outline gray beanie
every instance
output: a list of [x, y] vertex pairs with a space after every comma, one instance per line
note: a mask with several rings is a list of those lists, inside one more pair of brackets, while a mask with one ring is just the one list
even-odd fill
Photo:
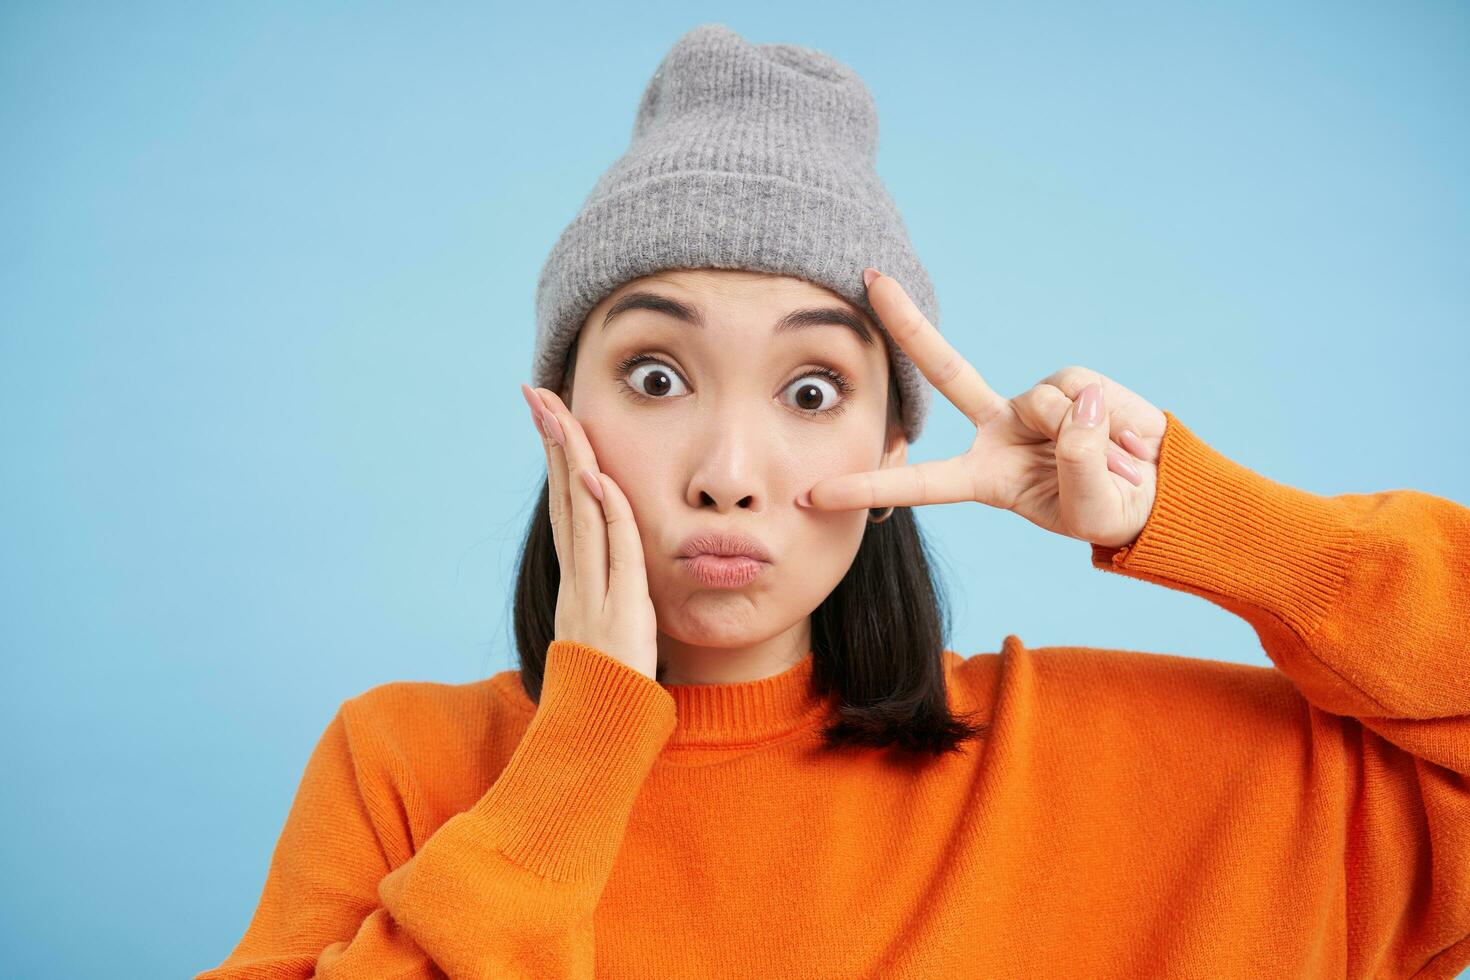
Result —
[[873, 319], [884, 337], [899, 392], [905, 439], [917, 440], [930, 402], [930, 384], [887, 333], [867, 299], [861, 270], [869, 265], [898, 280], [930, 323], [940, 325], [933, 285], [910, 245], [904, 221], [875, 171], [879, 126], [874, 101], [856, 71], [818, 50], [786, 44], [752, 44], [723, 24], [709, 23], [688, 30], [671, 48], [643, 91], [628, 149], [598, 180], [573, 220], [559, 236], [540, 274], [536, 297], [537, 331], [532, 368], [534, 386], [559, 389], [572, 343], [590, 310], [623, 283], [664, 269], [708, 267], [762, 271], [793, 276], [830, 288]]

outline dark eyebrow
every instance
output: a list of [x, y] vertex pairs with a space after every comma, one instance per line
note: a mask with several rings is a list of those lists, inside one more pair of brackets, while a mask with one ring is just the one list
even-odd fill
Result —
[[[794, 310], [779, 319], [772, 329], [777, 333], [818, 325], [836, 325], [845, 326], [852, 330], [864, 344], [872, 345], [875, 341], [865, 320], [851, 311], [838, 307], [819, 307]], [[646, 291], [632, 291], [619, 298], [610, 308], [603, 319], [603, 329], [618, 314], [634, 309], [645, 309], [663, 313], [696, 327], [704, 327], [704, 320], [698, 309], [669, 297]]]

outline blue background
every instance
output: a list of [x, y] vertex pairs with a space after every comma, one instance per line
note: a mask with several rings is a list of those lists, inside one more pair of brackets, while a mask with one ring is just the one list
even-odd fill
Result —
[[[1095, 367], [1172, 412], [1221, 452], [1271, 478], [1322, 494], [1413, 488], [1470, 503], [1464, 383], [1470, 356], [1470, 6], [1449, 3], [893, 5], [752, 3], [601, 5], [6, 4], [0, 8], [0, 459], [0, 730], [10, 766], [0, 819], [0, 946], [10, 976], [184, 976], [219, 963], [243, 934], [307, 756], [341, 700], [396, 678], [463, 683], [512, 666], [510, 575], [544, 462], [517, 385], [529, 377], [535, 279], [548, 250], [600, 173], [624, 150], [642, 87], [670, 45], [692, 25], [719, 20], [752, 40], [816, 46], [858, 69], [875, 95], [883, 128], [878, 165], [939, 291], [942, 330], [1000, 392], [1013, 396], [1068, 363]], [[921, 511], [954, 600], [954, 648], [992, 652], [1013, 631], [1030, 646], [1079, 643], [1270, 665], [1247, 623], [1197, 597], [1093, 570], [1086, 545], [976, 503]], [[910, 460], [946, 457], [967, 448], [974, 429], [940, 397]]]

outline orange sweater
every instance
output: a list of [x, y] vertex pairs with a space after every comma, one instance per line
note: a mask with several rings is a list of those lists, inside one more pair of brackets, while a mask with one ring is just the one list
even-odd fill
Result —
[[513, 670], [464, 685], [396, 681], [344, 701], [311, 755], [272, 857], [259, 904], [239, 945], [207, 978], [812, 977], [1452, 977], [1470, 958], [1470, 509], [1416, 490], [1322, 497], [1271, 481], [1217, 454], [1167, 411], [1156, 504], [1138, 539], [1125, 549], [1091, 548], [1094, 566], [1203, 597], [1248, 620], [1277, 669], [1154, 653], [1081, 647], [1028, 648], [1008, 634], [999, 653], [944, 653], [952, 703], [992, 724], [991, 734], [921, 766], [873, 749], [820, 755], [817, 733], [826, 704], [809, 693], [810, 658], [776, 677], [730, 685], [662, 685], [585, 644], [552, 643], [539, 708], [527, 699]]

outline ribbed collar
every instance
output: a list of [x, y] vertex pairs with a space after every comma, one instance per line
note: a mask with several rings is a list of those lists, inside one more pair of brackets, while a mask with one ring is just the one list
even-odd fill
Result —
[[768, 740], [814, 723], [828, 705], [829, 699], [818, 697], [811, 688], [813, 657], [810, 651], [804, 658], [781, 673], [754, 681], [717, 684], [662, 684], [674, 700], [676, 708], [676, 727], [666, 746], [735, 746]]

